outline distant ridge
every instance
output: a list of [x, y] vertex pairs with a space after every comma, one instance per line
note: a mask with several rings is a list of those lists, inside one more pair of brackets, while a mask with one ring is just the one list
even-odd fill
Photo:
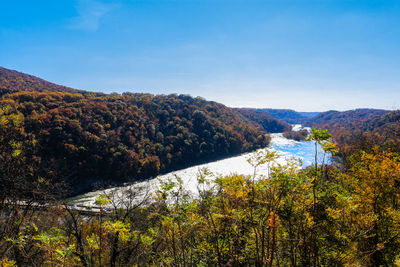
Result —
[[298, 112], [294, 110], [288, 109], [259, 109], [259, 110], [264, 112], [275, 118], [276, 118], [287, 123], [294, 124], [302, 124], [310, 118], [311, 118], [319, 114], [319, 112]]
[[69, 87], [64, 86], [55, 84], [34, 76], [13, 70], [7, 69], [3, 67], [0, 67], [0, 96], [9, 93], [14, 93], [20, 91], [30, 91], [45, 92], [45, 91], [58, 92], [83, 93], [87, 91], [74, 89]]
[[287, 123], [270, 115], [267, 113], [258, 109], [250, 108], [234, 108], [234, 110], [238, 112], [245, 117], [250, 120], [250, 123], [255, 127], [261, 130], [263, 130], [270, 133], [278, 133], [282, 132], [289, 131], [291, 130], [291, 126]]
[[390, 111], [379, 109], [355, 109], [353, 110], [344, 111], [342, 112], [333, 110], [320, 113], [311, 119], [305, 122], [308, 126], [323, 128], [329, 128], [335, 125], [348, 126], [361, 126], [364, 122], [369, 121], [376, 119], [389, 112]]

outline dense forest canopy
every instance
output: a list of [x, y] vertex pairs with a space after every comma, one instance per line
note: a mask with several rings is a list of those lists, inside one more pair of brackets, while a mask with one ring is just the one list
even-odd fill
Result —
[[[205, 169], [198, 174], [198, 197], [194, 198], [182, 188], [179, 176], [164, 182], [152, 198], [135, 191], [127, 190], [124, 194], [125, 198], [111, 192], [98, 198], [96, 203], [101, 209], [95, 216], [88, 217], [67, 206], [53, 205], [43, 211], [27, 208], [22, 216], [17, 202], [9, 202], [0, 209], [13, 215], [1, 220], [0, 231], [6, 238], [0, 241], [1, 264], [24, 266], [39, 263], [44, 266], [154, 266], [193, 266], [197, 265], [214, 266], [392, 266], [400, 266], [400, 248], [399, 233], [400, 215], [398, 186], [400, 179], [400, 154], [375, 150], [369, 152], [361, 151], [349, 156], [349, 164], [346, 168], [327, 165], [324, 160], [304, 169], [299, 169], [295, 163], [284, 165], [270, 165], [279, 156], [274, 152], [258, 153], [250, 161], [255, 169], [253, 176], [235, 175], [213, 177]], [[313, 129], [310, 136], [311, 141], [321, 145], [322, 150], [314, 153], [335, 154], [337, 150], [328, 131]], [[257, 174], [257, 167], [265, 164], [269, 167], [269, 177]], [[123, 207], [118, 207], [117, 203], [123, 203]], [[134, 201], [139, 196], [139, 202]]]
[[66, 92], [84, 92], [84, 91], [73, 89], [68, 87], [55, 84], [44, 80], [37, 77], [16, 71], [7, 69], [0, 66], [0, 96], [1, 96], [7, 93], [11, 93], [21, 91], [36, 91], [41, 92], [45, 91]]
[[342, 112], [332, 111], [321, 113], [308, 122], [308, 125], [319, 128], [326, 128], [333, 136], [334, 141], [337, 143], [340, 149], [340, 155], [346, 163], [351, 155], [356, 155], [361, 151], [365, 151], [371, 153], [377, 148], [382, 152], [386, 151], [398, 153], [400, 150], [400, 112], [397, 110], [392, 111], [373, 109], [358, 109]]
[[[112, 183], [116, 184], [128, 181], [135, 181], [153, 177], [160, 173], [211, 160], [252, 150], [269, 144], [264, 129], [256, 129], [250, 124], [249, 120], [234, 110], [216, 102], [207, 101], [201, 98], [193, 98], [187, 95], [159, 95], [127, 93], [123, 94], [106, 94], [83, 92], [49, 83], [35, 77], [2, 69], [6, 75], [0, 75], [0, 87], [9, 90], [0, 100], [0, 107], [7, 107], [17, 114], [23, 116], [22, 128], [27, 135], [33, 136], [37, 142], [34, 158], [40, 166], [41, 171], [47, 168], [53, 182], [66, 182], [72, 186], [73, 192], [87, 190], [95, 183]], [[14, 85], [16, 90], [7, 89]]]
[[[321, 113], [310, 121], [314, 127], [327, 127], [331, 131], [313, 128], [311, 132], [286, 133], [299, 140], [307, 136], [315, 145], [315, 163], [307, 168], [299, 168], [297, 161], [289, 161], [286, 165], [272, 164], [279, 157], [275, 151], [256, 152], [249, 162], [254, 168], [254, 174], [247, 176], [238, 174], [216, 177], [207, 170], [201, 170], [198, 176], [198, 196], [194, 197], [184, 189], [179, 176], [163, 182], [151, 196], [145, 188], [125, 191], [123, 196], [116, 194], [101, 195], [96, 201], [98, 208], [89, 215], [58, 201], [65, 193], [66, 182], [76, 191], [97, 182], [118, 182], [148, 178], [161, 172], [206, 160], [238, 153], [266, 145], [269, 139], [264, 133], [287, 125], [253, 110], [238, 112], [221, 104], [185, 95], [113, 94], [68, 91], [8, 91], [0, 99], [0, 266], [226, 266], [400, 266], [400, 111], [362, 110]], [[325, 161], [327, 154], [341, 156], [329, 166]], [[256, 173], [261, 165], [267, 165], [269, 177]], [[317, 154], [323, 154], [321, 162]]]
[[291, 125], [282, 121], [279, 120], [267, 114], [267, 113], [257, 109], [247, 108], [235, 108], [235, 110], [250, 120], [250, 123], [255, 127], [262, 130], [272, 133], [278, 133], [291, 130]]
[[332, 111], [322, 112], [317, 115], [311, 119], [305, 121], [305, 124], [309, 126], [314, 126], [322, 128], [323, 127], [331, 127], [335, 125], [350, 127], [356, 127], [361, 125], [365, 122], [372, 121], [370, 120], [376, 119], [388, 112], [387, 110], [375, 109], [357, 109], [353, 110], [345, 111], [341, 112], [337, 111]]

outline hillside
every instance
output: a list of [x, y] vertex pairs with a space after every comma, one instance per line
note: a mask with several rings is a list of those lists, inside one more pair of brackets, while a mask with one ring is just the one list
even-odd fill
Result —
[[371, 153], [393, 152], [400, 153], [400, 111], [391, 111], [372, 109], [357, 109], [343, 112], [332, 111], [321, 113], [307, 123], [310, 126], [328, 129], [333, 136], [334, 141], [338, 144], [340, 151], [340, 155], [346, 166], [352, 166], [351, 160], [359, 159], [361, 151]]
[[315, 127], [324, 128], [330, 128], [334, 127], [334, 125], [338, 126], [353, 127], [359, 126], [363, 124], [368, 121], [378, 118], [388, 112], [387, 110], [373, 109], [357, 109], [351, 110], [341, 112], [337, 111], [332, 111], [322, 112], [317, 115], [311, 119], [305, 120], [304, 124]]
[[37, 77], [16, 71], [7, 69], [0, 66], [0, 96], [1, 96], [7, 93], [11, 93], [21, 91], [33, 91], [42, 92], [46, 91], [59, 92], [72, 92], [70, 93], [84, 92], [79, 90], [78, 90], [64, 86], [58, 85], [44, 80]]
[[270, 133], [275, 133], [279, 132], [290, 131], [291, 130], [291, 126], [289, 124], [279, 120], [258, 109], [246, 108], [235, 108], [234, 110], [238, 112], [248, 119], [249, 119], [251, 124], [255, 127], [261, 130], [263, 130]]
[[298, 112], [293, 110], [287, 109], [259, 109], [259, 110], [264, 112], [275, 118], [276, 118], [287, 123], [294, 124], [302, 124], [310, 118], [315, 116], [319, 113], [317, 112]]
[[388, 137], [396, 138], [394, 137], [396, 137], [400, 139], [400, 110], [396, 110], [394, 111], [388, 112], [378, 118], [376, 118], [369, 122], [366, 127], [368, 131], [376, 131]]
[[366, 151], [373, 151], [377, 146], [383, 151], [388, 151], [398, 153], [400, 153], [400, 110], [394, 110], [386, 113], [380, 116], [364, 122], [357, 128], [355, 130], [343, 127], [341, 131], [335, 131], [336, 135], [341, 137], [340, 142], [349, 150], [354, 150], [354, 147], [360, 148]]
[[[2, 69], [9, 77], [0, 81], [0, 88], [6, 88], [7, 93], [0, 98], [0, 106], [9, 114], [21, 114], [23, 118], [22, 124], [17, 125], [27, 137], [36, 139], [35, 151], [29, 156], [35, 163], [42, 176], [46, 176], [52, 182], [66, 183], [72, 187], [72, 194], [90, 189], [94, 184], [118, 184], [128, 181], [143, 180], [161, 173], [212, 160], [238, 154], [266, 146], [269, 140], [264, 133], [249, 124], [249, 120], [233, 110], [221, 104], [199, 98], [193, 98], [187, 95], [159, 95], [127, 93], [123, 94], [102, 94], [86, 92], [80, 93], [73, 89], [56, 85], [28, 75]], [[19, 85], [14, 89], [10, 88], [14, 84]]]

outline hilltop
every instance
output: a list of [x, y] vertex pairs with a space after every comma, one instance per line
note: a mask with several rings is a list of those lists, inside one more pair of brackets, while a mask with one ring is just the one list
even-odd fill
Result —
[[52, 182], [65, 183], [72, 187], [71, 194], [88, 190], [95, 184], [119, 184], [128, 181], [132, 182], [149, 178], [165, 172], [253, 150], [268, 145], [268, 139], [264, 130], [253, 126], [249, 119], [234, 110], [219, 103], [185, 95], [158, 95], [133, 93], [115, 94], [92, 93], [54, 84], [33, 76], [1, 68], [0, 84], [3, 94], [0, 100], [0, 107], [6, 108], [5, 115], [19, 114], [23, 119], [19, 126], [26, 139], [34, 138], [37, 143], [29, 156], [35, 164], [35, 168], [40, 171], [34, 175], [46, 176]]
[[319, 114], [319, 112], [298, 112], [294, 110], [288, 109], [259, 109], [259, 110], [268, 114], [271, 116], [287, 123], [294, 124], [303, 124], [308, 120], [313, 117]]
[[46, 91], [55, 92], [60, 92], [81, 93], [85, 91], [83, 91], [60, 85], [55, 84], [34, 76], [16, 71], [7, 69], [0, 66], [0, 96], [8, 93], [12, 93], [20, 91], [31, 91], [42, 92]]
[[326, 128], [330, 128], [335, 126], [333, 125], [342, 126], [346, 126], [348, 127], [353, 126], [357, 126], [380, 117], [388, 112], [387, 110], [377, 109], [353, 109], [355, 110], [342, 111], [344, 112], [336, 111], [332, 111], [322, 112], [315, 116], [311, 119], [306, 120], [305, 123], [309, 126], [313, 126], [321, 128], [325, 127]]
[[261, 130], [263, 130], [270, 133], [278, 133], [291, 130], [291, 125], [285, 122], [271, 116], [265, 112], [257, 109], [251, 108], [235, 108], [234, 110], [238, 112], [248, 119], [249, 119], [251, 124], [255, 127]]

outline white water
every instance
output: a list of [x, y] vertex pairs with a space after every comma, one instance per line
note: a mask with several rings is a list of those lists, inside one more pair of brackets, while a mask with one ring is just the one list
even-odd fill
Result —
[[[126, 186], [118, 187], [97, 191], [87, 193], [76, 198], [72, 203], [91, 206], [99, 195], [104, 193], [109, 195], [113, 194], [121, 197], [127, 190], [136, 188], [145, 187], [154, 192], [160, 184], [160, 181], [167, 181], [176, 175], [182, 179], [184, 189], [194, 194], [197, 192], [198, 183], [197, 176], [201, 169], [206, 168], [216, 176], [235, 174], [252, 175], [255, 169], [246, 161], [256, 152], [249, 152], [241, 155], [191, 167], [166, 174], [160, 175], [156, 178]], [[315, 147], [312, 142], [302, 141], [300, 142], [285, 138], [282, 133], [271, 134], [271, 141], [268, 149], [275, 151], [281, 156], [275, 162], [279, 164], [285, 164], [290, 159], [299, 159], [303, 162], [303, 166], [311, 165], [314, 161], [315, 151]], [[267, 175], [267, 166], [261, 167], [257, 169], [257, 173], [261, 175]], [[302, 129], [300, 125], [295, 125], [292, 130], [298, 130]], [[262, 149], [259, 151], [264, 151], [267, 149]]]

